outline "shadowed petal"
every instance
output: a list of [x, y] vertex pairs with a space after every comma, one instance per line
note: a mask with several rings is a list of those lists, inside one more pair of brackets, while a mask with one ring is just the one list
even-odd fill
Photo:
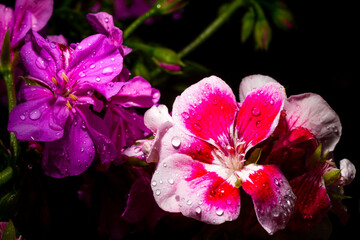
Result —
[[303, 93], [305, 94], [295, 95], [290, 97], [285, 104], [284, 109], [286, 112], [286, 119], [288, 123], [290, 129], [301, 127], [308, 129], [322, 144], [323, 152], [333, 151], [341, 136], [342, 128], [339, 117], [336, 113], [327, 103], [322, 97], [316, 94], [310, 93]]
[[240, 173], [243, 190], [252, 197], [256, 214], [259, 222], [268, 233], [272, 234], [281, 229], [284, 229], [290, 219], [291, 215], [293, 211], [296, 198], [288, 182], [279, 169], [273, 165], [264, 165], [262, 166], [251, 164], [242, 169]]
[[14, 13], [13, 9], [2, 4], [0, 4], [0, 47], [0, 54], [3, 43], [4, 38], [7, 31], [9, 30], [11, 35], [12, 28], [14, 23]]
[[38, 31], [42, 29], [46, 24], [50, 18], [52, 14], [53, 10], [53, 0], [40, 0], [42, 1], [34, 0], [16, 0], [15, 7], [15, 11], [17, 16], [22, 15], [24, 11], [28, 11], [31, 12], [31, 23], [30, 27], [35, 31]]

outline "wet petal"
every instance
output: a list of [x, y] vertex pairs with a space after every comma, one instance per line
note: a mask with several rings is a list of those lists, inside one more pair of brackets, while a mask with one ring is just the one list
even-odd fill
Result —
[[290, 228], [294, 230], [307, 228], [313, 226], [321, 220], [330, 208], [330, 200], [326, 190], [324, 182], [323, 177], [324, 172], [321, 170], [321, 166], [319, 166], [313, 170], [302, 175], [290, 181], [293, 191], [297, 198], [294, 211], [293, 216], [289, 224]]
[[15, 4], [15, 9], [17, 17], [21, 16], [22, 15], [24, 11], [29, 11], [31, 14], [31, 23], [30, 27], [35, 31], [39, 31], [40, 30], [46, 25], [52, 14], [53, 10], [53, 0], [43, 0], [39, 1], [35, 0], [17, 0]]
[[277, 83], [277, 81], [272, 78], [268, 76], [261, 75], [257, 74], [259, 75], [253, 75], [243, 78], [240, 84], [239, 91], [240, 102], [243, 102], [247, 95], [251, 92], [264, 85], [268, 83]]
[[155, 105], [145, 112], [144, 117], [144, 122], [147, 127], [154, 133], [156, 133], [164, 123], [168, 122], [172, 124], [173, 121], [171, 116], [169, 114], [168, 109], [165, 105], [161, 105], [155, 106]]
[[284, 229], [290, 219], [291, 215], [293, 211], [296, 198], [288, 182], [279, 169], [273, 165], [264, 165], [262, 166], [250, 164], [243, 169], [239, 174], [241, 177], [243, 189], [252, 197], [256, 214], [259, 222], [268, 233], [272, 234], [281, 229]]
[[[27, 101], [16, 106], [11, 112], [9, 118], [8, 130], [15, 133], [15, 134], [19, 140], [51, 141], [60, 139], [63, 135], [64, 131], [63, 129], [66, 121], [69, 115], [69, 110], [66, 106], [66, 102], [64, 98], [58, 98], [54, 104], [54, 98], [51, 92], [41, 87], [36, 88], [30, 87], [37, 90], [30, 90], [30, 91], [39, 93], [39, 98]], [[46, 90], [44, 94], [44, 89]]]
[[194, 160], [188, 156], [180, 154], [175, 154], [160, 162], [153, 176], [151, 183], [155, 199], [161, 208], [166, 211], [175, 212], [180, 212], [186, 216], [200, 220], [207, 223], [218, 224], [238, 218], [240, 210], [240, 198], [239, 189], [233, 186], [231, 171], [218, 166], [204, 164]]
[[355, 166], [350, 160], [346, 159], [342, 159], [340, 162], [341, 176], [344, 182], [343, 185], [347, 185], [351, 183], [355, 177], [356, 173], [356, 169]]
[[291, 130], [297, 127], [302, 127], [307, 129], [322, 143], [323, 152], [333, 151], [335, 147], [341, 136], [342, 128], [339, 117], [336, 113], [327, 103], [322, 97], [316, 94], [310, 93], [303, 93], [305, 94], [295, 95], [290, 97], [286, 102], [284, 108], [287, 114], [286, 119]]
[[[2, 48], [4, 38], [7, 31], [9, 30], [11, 34], [12, 27], [14, 23], [14, 13], [13, 9], [2, 4], [0, 4], [0, 44]], [[1, 54], [1, 50], [0, 48], [0, 52]]]
[[234, 121], [237, 109], [237, 105], [235, 97], [230, 87], [221, 79], [215, 76], [211, 76], [202, 80], [186, 89], [175, 101], [173, 107], [173, 117], [175, 124], [181, 126], [190, 133], [204, 140], [220, 145], [227, 145], [231, 142], [230, 137], [231, 127]]
[[13, 48], [17, 47], [20, 42], [24, 39], [27, 33], [31, 28], [31, 21], [32, 15], [31, 17], [31, 12], [26, 10], [26, 9], [21, 11], [21, 13], [17, 13], [19, 12], [19, 8], [15, 8], [14, 21], [14, 23], [12, 31], [12, 36], [10, 40], [11, 42], [11, 48]]
[[283, 107], [286, 96], [285, 95], [284, 89], [280, 84], [274, 83], [269, 83], [264, 85], [249, 93], [246, 98], [242, 103], [236, 119], [236, 126], [237, 138], [246, 143], [248, 149], [267, 138], [274, 130], [278, 124], [281, 111]]
[[59, 178], [78, 175], [84, 172], [91, 164], [95, 155], [95, 150], [93, 142], [87, 130], [81, 123], [81, 118], [76, 114], [73, 123], [69, 119], [63, 138], [56, 141], [46, 143], [44, 148], [42, 164], [45, 174], [52, 177]]

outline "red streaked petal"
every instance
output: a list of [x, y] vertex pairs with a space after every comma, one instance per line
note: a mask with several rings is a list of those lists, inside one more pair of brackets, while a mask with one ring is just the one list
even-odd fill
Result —
[[293, 211], [296, 198], [287, 180], [276, 166], [272, 165], [264, 165], [262, 166], [251, 164], [247, 166], [239, 173], [242, 178], [242, 184], [244, 191], [252, 197], [256, 214], [259, 222], [268, 233], [272, 234], [280, 229], [284, 229], [290, 219], [291, 215]]
[[285, 96], [284, 88], [280, 84], [274, 83], [269, 83], [264, 85], [249, 93], [243, 103], [242, 103], [236, 119], [236, 126], [237, 136], [240, 140], [244, 140], [247, 145], [247, 149], [266, 139], [272, 133], [279, 122], [280, 114], [284, 104]]
[[220, 141], [229, 146], [231, 127], [233, 123], [237, 109], [237, 105], [235, 97], [231, 89], [224, 81], [217, 77], [212, 76], [202, 80], [186, 89], [175, 101], [173, 107], [173, 117], [176, 124], [183, 127], [192, 134], [204, 140]]
[[210, 165], [195, 161], [191, 157], [181, 154], [175, 154], [159, 162], [157, 169], [153, 176], [151, 184], [154, 194], [155, 199], [161, 208], [166, 211], [175, 212], [180, 212], [186, 216], [200, 220], [207, 223], [218, 224], [238, 218], [240, 207], [240, 197], [239, 190], [233, 186], [231, 171], [216, 165]]
[[308, 172], [290, 181], [290, 183], [297, 198], [295, 205], [294, 213], [292, 218], [289, 224], [290, 228], [294, 230], [303, 229], [313, 226], [321, 220], [330, 208], [330, 200], [326, 190], [323, 178], [323, 172], [320, 165], [310, 172]]

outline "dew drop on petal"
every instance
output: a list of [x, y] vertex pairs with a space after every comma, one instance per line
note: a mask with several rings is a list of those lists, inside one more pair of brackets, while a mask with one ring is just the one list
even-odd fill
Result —
[[181, 115], [186, 119], [189, 119], [190, 117], [188, 113], [187, 112], [183, 112]]
[[218, 208], [216, 211], [216, 213], [218, 216], [222, 216], [224, 212], [222, 209]]
[[85, 73], [81, 71], [80, 73], [79, 71], [79, 76], [81, 77], [85, 77], [87, 75]]
[[200, 212], [202, 211], [200, 207], [199, 206], [195, 208], [195, 212], [198, 214], [202, 213]]
[[157, 184], [157, 183], [154, 179], [151, 184], [152, 186], [156, 186]]
[[280, 186], [281, 185], [278, 179], [276, 178], [275, 177], [274, 182], [276, 186]]
[[202, 129], [200, 125], [196, 123], [195, 122], [194, 127], [195, 129], [199, 131], [203, 130]]
[[95, 80], [98, 82], [101, 80], [100, 77], [96, 77]]
[[179, 148], [181, 144], [181, 141], [179, 137], [176, 136], [172, 138], [171, 143], [174, 148]]
[[29, 117], [31, 120], [38, 120], [41, 116], [41, 111], [38, 109], [34, 109], [34, 110], [30, 112]]
[[261, 112], [260, 109], [256, 107], [253, 107], [251, 113], [253, 114], [251, 115], [258, 116], [262, 113]]
[[105, 75], [110, 75], [114, 72], [113, 71], [112, 67], [107, 67], [103, 69], [102, 73]]
[[174, 179], [170, 178], [169, 177], [168, 182], [171, 186], [172, 185], [174, 184]]
[[262, 127], [262, 123], [259, 119], [256, 123], [256, 127], [258, 128]]
[[189, 205], [193, 204], [192, 203], [192, 201], [191, 200], [187, 200], [186, 204]]
[[35, 63], [38, 68], [43, 70], [46, 69], [47, 65], [44, 60], [40, 57], [38, 57], [35, 62]]
[[90, 69], [94, 69], [95, 67], [95, 65], [93, 64], [89, 66]]
[[155, 193], [158, 197], [161, 193], [161, 192], [158, 188], [155, 192]]
[[82, 50], [82, 46], [79, 45], [77, 48], [77, 49]]
[[25, 114], [21, 114], [20, 117], [20, 119], [24, 121], [26, 118]]

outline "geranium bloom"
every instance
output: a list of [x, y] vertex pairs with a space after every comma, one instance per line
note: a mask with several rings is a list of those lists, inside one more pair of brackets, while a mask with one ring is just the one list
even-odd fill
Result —
[[43, 155], [43, 167], [46, 174], [55, 177], [61, 177], [80, 174], [90, 165], [95, 155], [95, 147], [103, 163], [113, 160], [116, 155], [116, 150], [108, 136], [110, 135], [104, 121], [90, 110], [89, 106], [93, 105], [95, 109], [100, 109], [103, 103], [92, 95], [95, 90], [108, 99], [120, 90], [121, 85], [116, 85], [111, 81], [121, 72], [123, 59], [117, 48], [102, 34], [92, 35], [73, 47], [69, 47], [46, 40], [36, 33], [32, 32], [31, 40], [24, 45], [20, 52], [24, 64], [29, 73], [29, 78], [40, 85], [27, 86], [22, 90], [24, 102], [16, 106], [12, 111], [9, 118], [8, 130], [14, 132], [19, 140], [32, 140], [46, 142]]
[[53, 0], [44, 0], [40, 1], [30, 0], [17, 0], [15, 3], [15, 11], [12, 9], [1, 4], [0, 5], [0, 54], [2, 45], [6, 32], [9, 31], [10, 41], [11, 48], [13, 49], [18, 46], [20, 42], [24, 39], [27, 32], [31, 29], [35, 31], [39, 31], [45, 26], [52, 14], [53, 6]]
[[145, 116], [145, 124], [153, 131], [157, 129], [158, 134], [162, 135], [154, 142], [152, 151], [149, 156], [149, 161], [159, 161], [151, 183], [155, 199], [161, 208], [170, 212], [180, 212], [185, 215], [212, 224], [218, 224], [236, 219], [240, 212], [240, 186], [252, 197], [255, 210], [258, 220], [265, 230], [271, 234], [280, 229], [284, 228], [289, 220], [294, 207], [295, 197], [288, 182], [279, 169], [274, 165], [258, 165], [253, 162], [247, 161], [247, 154], [251, 148], [266, 139], [271, 135], [278, 124], [286, 96], [283, 87], [277, 83], [269, 83], [249, 92], [241, 102], [237, 103], [234, 94], [228, 85], [219, 78], [214, 76], [204, 79], [185, 90], [174, 102], [172, 116], [164, 116], [163, 111], [150, 110]]

